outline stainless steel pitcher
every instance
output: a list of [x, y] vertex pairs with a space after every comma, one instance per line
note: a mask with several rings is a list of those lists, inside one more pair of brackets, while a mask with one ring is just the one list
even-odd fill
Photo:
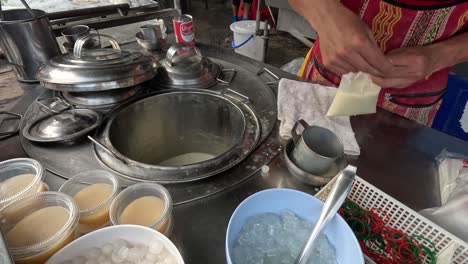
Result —
[[[317, 175], [321, 175], [329, 170], [344, 154], [344, 149], [343, 145], [337, 136], [331, 130], [317, 126], [309, 126], [303, 119], [297, 121], [291, 132], [295, 146], [291, 154], [291, 160], [300, 168], [310, 173]], [[297, 134], [297, 129], [300, 125], [304, 130], [301, 135]]]
[[31, 16], [27, 9], [3, 10], [3, 21], [0, 21], [0, 47], [8, 60], [14, 67], [15, 72], [19, 81], [28, 82], [37, 82], [36, 73], [40, 65], [48, 61], [53, 57], [61, 54], [57, 41], [45, 12], [41, 10], [33, 10], [35, 17]]

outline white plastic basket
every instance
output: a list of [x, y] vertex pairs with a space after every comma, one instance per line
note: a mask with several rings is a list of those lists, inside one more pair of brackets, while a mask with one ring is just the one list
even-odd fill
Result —
[[[353, 186], [348, 198], [362, 208], [368, 210], [372, 208], [378, 208], [384, 210], [390, 218], [388, 225], [393, 228], [400, 230], [409, 235], [418, 235], [426, 238], [433, 242], [437, 250], [437, 263], [446, 263], [463, 264], [468, 263], [468, 244], [442, 228], [401, 203], [356, 175]], [[316, 197], [324, 201], [327, 197], [335, 181], [336, 177], [319, 192]], [[423, 239], [420, 243], [428, 247], [431, 245]], [[369, 259], [366, 258], [366, 263], [375, 263]], [[423, 262], [429, 264], [429, 258]]]

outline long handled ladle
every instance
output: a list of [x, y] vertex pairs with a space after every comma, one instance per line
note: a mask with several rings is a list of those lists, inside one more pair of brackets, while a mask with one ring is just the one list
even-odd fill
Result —
[[308, 263], [311, 256], [314, 248], [314, 244], [318, 237], [333, 218], [338, 210], [340, 208], [351, 189], [352, 185], [356, 172], [356, 167], [351, 166], [347, 166], [337, 177], [337, 179], [322, 208], [319, 218], [306, 243], [300, 254], [298, 256], [294, 264], [304, 264]]
[[22, 3], [26, 8], [30, 14], [34, 19], [35, 15], [33, 11], [30, 7], [25, 0], [20, 0]]

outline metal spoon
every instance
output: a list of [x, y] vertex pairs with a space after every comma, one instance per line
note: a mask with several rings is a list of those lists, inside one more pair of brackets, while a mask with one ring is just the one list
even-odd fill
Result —
[[129, 166], [133, 166], [133, 164], [127, 161], [116, 154], [111, 150], [101, 143], [89, 135], [86, 137], [93, 143], [109, 154], [111, 155], [123, 163]]
[[347, 166], [337, 177], [337, 179], [322, 208], [319, 218], [306, 243], [300, 254], [298, 256], [294, 264], [307, 264], [313, 252], [315, 242], [318, 237], [333, 218], [340, 207], [349, 193], [351, 189], [352, 185], [356, 172], [356, 167], [351, 166]]
[[32, 17], [35, 18], [35, 15], [33, 11], [30, 7], [25, 0], [20, 0], [22, 3], [26, 8]]

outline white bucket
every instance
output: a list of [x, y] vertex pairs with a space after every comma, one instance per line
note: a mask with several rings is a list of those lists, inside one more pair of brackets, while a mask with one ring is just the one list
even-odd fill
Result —
[[[259, 36], [255, 36], [256, 21], [252, 20], [244, 20], [242, 21], [235, 22], [230, 25], [230, 28], [234, 35], [232, 42], [232, 46], [235, 50], [235, 52], [259, 61], [264, 61], [264, 48], [265, 50], [264, 42], [265, 40]], [[260, 29], [265, 29], [265, 22], [260, 22]]]

